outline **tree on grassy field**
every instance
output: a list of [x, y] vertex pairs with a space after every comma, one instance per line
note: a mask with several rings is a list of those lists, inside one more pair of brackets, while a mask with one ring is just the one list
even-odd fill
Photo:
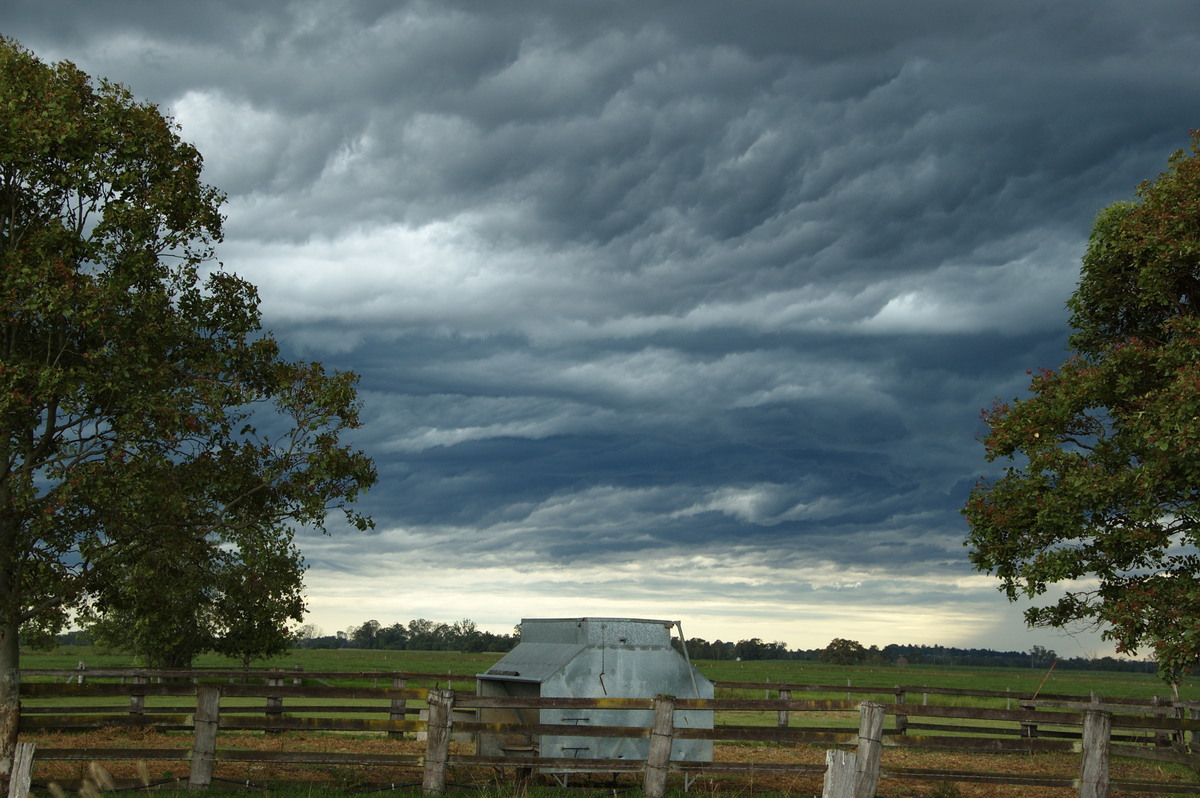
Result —
[[1030, 398], [997, 404], [983, 414], [989, 430], [983, 440], [987, 459], [1011, 462], [999, 479], [979, 481], [963, 511], [969, 524], [970, 560], [981, 570], [997, 575], [1010, 601], [1024, 597], [1046, 602], [1025, 612], [1028, 625], [1068, 628], [1079, 623], [1095, 625], [1125, 653], [1151, 647], [1164, 680], [1174, 682], [1200, 662], [1200, 236], [1200, 131], [1195, 131], [1189, 149], [1172, 155], [1167, 172], [1138, 187], [1135, 201], [1115, 203], [1096, 219], [1084, 258], [1080, 284], [1067, 305], [1072, 312], [1071, 357], [1057, 370], [1042, 370], [1033, 375]]
[[378, 634], [381, 627], [380, 623], [376, 620], [369, 620], [359, 626], [350, 628], [347, 633], [353, 647], [363, 649], [373, 649], [377, 647], [378, 639]]
[[1056, 652], [1039, 645], [1034, 645], [1029, 652], [1030, 667], [1044, 667], [1053, 663], [1057, 660], [1057, 656]]
[[174, 539], [166, 546], [151, 546], [137, 556], [129, 558], [122, 569], [105, 569], [106, 584], [94, 590], [95, 599], [82, 614], [81, 621], [95, 644], [106, 650], [127, 652], [135, 656], [140, 665], [152, 668], [186, 668], [200, 652], [211, 650], [213, 644], [214, 586], [207, 580], [207, 573], [218, 550], [212, 541], [201, 539]]
[[842, 665], [858, 665], [864, 663], [868, 657], [868, 651], [857, 641], [839, 638], [835, 638], [820, 654], [820, 661], [831, 664]]
[[285, 529], [273, 535], [262, 536], [235, 550], [222, 550], [214, 583], [217, 588], [213, 619], [213, 651], [240, 660], [245, 669], [256, 659], [265, 659], [285, 654], [294, 643], [298, 624], [303, 620], [306, 605], [302, 594], [303, 558], [292, 542], [292, 533]]
[[[137, 102], [123, 86], [93, 80], [69, 63], [46, 64], [12, 40], [0, 39], [0, 772], [9, 772], [19, 714], [19, 637], [43, 638], [59, 630], [72, 614], [111, 602], [141, 618], [155, 594], [172, 600], [172, 557], [202, 561], [218, 550], [244, 552], [277, 540], [293, 523], [323, 527], [330, 508], [343, 508], [354, 525], [370, 524], [348, 507], [376, 478], [370, 458], [344, 445], [339, 436], [359, 424], [354, 375], [284, 360], [274, 339], [261, 331], [255, 287], [211, 263], [221, 232], [221, 193], [201, 182], [202, 159], [153, 104]], [[141, 596], [126, 590], [134, 576], [144, 581]]]
[[[251, 660], [279, 655], [288, 649], [295, 639], [292, 624], [302, 620], [305, 607], [302, 595], [304, 566], [289, 529], [283, 527], [266, 534], [238, 534], [236, 546], [230, 544], [229, 536], [182, 537], [176, 536], [140, 541], [141, 551], [116, 563], [102, 563], [93, 574], [92, 599], [79, 618], [96, 644], [108, 649], [133, 653], [143, 666], [153, 668], [190, 668], [196, 656], [211, 651], [240, 659], [247, 668]], [[183, 527], [189, 521], [181, 517], [175, 523]]]
[[394, 623], [386, 627], [381, 627], [378, 632], [376, 638], [380, 648], [395, 649], [401, 649], [405, 648], [407, 641], [407, 628], [404, 624], [398, 623]]

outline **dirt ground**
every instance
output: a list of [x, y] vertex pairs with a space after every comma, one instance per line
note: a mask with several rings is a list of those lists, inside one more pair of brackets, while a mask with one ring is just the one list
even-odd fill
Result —
[[[800, 796], [821, 794], [825, 750], [817, 745], [716, 745], [715, 761], [808, 764], [818, 771], [804, 774], [751, 774], [697, 777], [690, 785], [690, 793], [727, 796], [760, 793], [783, 793]], [[260, 786], [283, 782], [326, 783], [348, 789], [368, 789], [385, 785], [420, 785], [419, 769], [370, 766], [217, 763], [214, 773], [217, 787]], [[1078, 777], [1079, 756], [1056, 754], [1010, 755], [949, 753], [886, 748], [882, 757], [882, 768], [916, 768], [1046, 776]], [[103, 773], [91, 763], [39, 761], [35, 755], [34, 787], [58, 784], [68, 791], [77, 791], [85, 779], [103, 781], [110, 776], [116, 786], [181, 786], [179, 779], [185, 784], [189, 765], [184, 761], [102, 762]], [[222, 734], [219, 746], [260, 750], [303, 750], [420, 755], [425, 745], [417, 741], [320, 733], [288, 732], [284, 734]], [[884, 775], [877, 794], [885, 798], [1064, 798], [1076, 794], [1074, 789], [889, 778]], [[103, 730], [90, 734], [48, 734], [27, 738], [42, 748], [110, 747], [188, 749], [191, 737], [141, 729], [137, 730]], [[1116, 758], [1111, 767], [1112, 778], [1197, 783], [1197, 774], [1180, 767]], [[475, 787], [512, 785], [517, 773], [489, 769], [472, 772], [450, 769], [450, 783]], [[602, 787], [607, 791], [640, 787], [639, 775], [621, 773], [614, 784], [609, 775], [571, 775], [569, 785]], [[1113, 791], [1114, 796], [1152, 795], [1156, 793]], [[670, 786], [682, 788], [682, 778], [673, 775]], [[473, 746], [459, 750], [471, 754]]]

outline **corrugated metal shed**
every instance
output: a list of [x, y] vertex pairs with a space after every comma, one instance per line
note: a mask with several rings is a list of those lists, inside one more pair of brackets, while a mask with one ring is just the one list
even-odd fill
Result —
[[[671, 633], [678, 622], [660, 620], [605, 618], [570, 618], [522, 620], [520, 644], [485, 673], [477, 675], [477, 692], [482, 696], [651, 698], [664, 693], [681, 698], [713, 698], [713, 685], [671, 646]], [[534, 752], [543, 757], [614, 759], [645, 759], [649, 740], [560, 735], [535, 737], [480, 735], [479, 753], [491, 755]], [[651, 726], [652, 711], [594, 710], [482, 710], [481, 721], [606, 726]], [[674, 740], [671, 759], [681, 761], [712, 761], [712, 741]], [[675, 726], [681, 728], [712, 728], [712, 711], [676, 711]]]

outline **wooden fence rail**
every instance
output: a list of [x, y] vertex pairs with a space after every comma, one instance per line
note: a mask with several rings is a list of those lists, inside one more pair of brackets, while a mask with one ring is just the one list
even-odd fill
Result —
[[[489, 698], [440, 686], [465, 679], [427, 674], [304, 675], [306, 679], [383, 683], [395, 686], [306, 686], [262, 676], [263, 684], [240, 683], [240, 677], [207, 672], [180, 680], [177, 674], [114, 672], [101, 677], [93, 671], [84, 682], [25, 681], [20, 731], [24, 737], [50, 730], [82, 730], [118, 726], [192, 731], [191, 746], [178, 749], [38, 748], [36, 760], [173, 760], [190, 762], [189, 786], [207, 787], [217, 764], [239, 762], [372, 765], [420, 768], [425, 792], [436, 795], [445, 789], [447, 769], [510, 768], [525, 770], [640, 772], [649, 798], [661, 796], [669, 773], [680, 774], [687, 780], [705, 774], [826, 772], [826, 795], [872, 795], [879, 778], [1035, 784], [1060, 787], [1090, 798], [1106, 795], [1110, 788], [1200, 794], [1200, 784], [1118, 782], [1109, 778], [1109, 754], [1147, 758], [1200, 767], [1194, 745], [1200, 725], [1193, 702], [1149, 706], [1058, 695], [1033, 703], [1029, 697], [982, 691], [940, 691], [945, 694], [1004, 699], [1005, 708], [790, 697], [799, 694], [846, 694], [844, 686], [735, 684], [730, 690], [760, 690], [783, 698], [653, 699]], [[1080, 756], [1079, 777], [1032, 777], [1019, 774], [923, 770], [890, 766], [885, 750], [901, 746], [995, 752], [1056, 751]], [[567, 759], [547, 756], [486, 756], [475, 753], [451, 753], [449, 742], [455, 734], [511, 734], [649, 738], [646, 760]], [[239, 730], [365, 731], [399, 735], [425, 732], [424, 754], [369, 754], [297, 751], [254, 751], [220, 747], [221, 732]], [[826, 766], [790, 763], [682, 762], [669, 760], [672, 739], [818, 744], [855, 755], [830, 757]], [[586, 727], [546, 723], [482, 723], [471, 719], [480, 709], [653, 709], [653, 726]], [[773, 713], [775, 725], [716, 724], [713, 729], [675, 728], [676, 711]], [[792, 725], [803, 713], [839, 713], [845, 723], [857, 716], [857, 725]], [[929, 688], [874, 688], [862, 689], [864, 694], [902, 699]], [[129, 703], [107, 706], [61, 705], [66, 700], [123, 698]], [[175, 706], [156, 706], [145, 699], [180, 699]], [[433, 686], [409, 687], [410, 679], [432, 681]], [[838, 768], [853, 774], [837, 779]], [[1019, 708], [1006, 708], [1012, 697]]]

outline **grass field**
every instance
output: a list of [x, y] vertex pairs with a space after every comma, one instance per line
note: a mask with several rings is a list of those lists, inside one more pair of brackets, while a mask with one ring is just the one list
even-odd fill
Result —
[[[982, 668], [959, 666], [910, 665], [906, 667], [870, 666], [838, 666], [812, 662], [772, 660], [742, 662], [695, 660], [694, 665], [713, 681], [768, 683], [787, 683], [892, 688], [899, 684], [912, 689], [921, 687], [1007, 691], [1029, 693], [1087, 696], [1094, 692], [1100, 696], [1147, 699], [1171, 692], [1155, 675], [1100, 671], [1076, 671], [1061, 669]], [[279, 658], [254, 663], [254, 667], [292, 668], [298, 665], [308, 672], [325, 671], [357, 672], [396, 671], [437, 674], [472, 674], [483, 672], [504, 655], [497, 653], [472, 653], [341, 649], [337, 650], [297, 649]], [[128, 655], [104, 653], [90, 647], [63, 647], [51, 652], [27, 651], [22, 653], [23, 669], [73, 669], [82, 661], [90, 668], [131, 667], [134, 663]], [[194, 664], [201, 668], [239, 668], [241, 663], [225, 658], [203, 655]], [[1200, 686], [1194, 680], [1181, 685], [1180, 698], [1200, 701]]]
[[[403, 671], [429, 673], [472, 673], [485, 670], [503, 655], [498, 653], [473, 654], [453, 652], [363, 650], [356, 649], [296, 649], [281, 657], [253, 662], [251, 668], [291, 668], [298, 664], [307, 671]], [[22, 651], [22, 667], [29, 669], [73, 669], [82, 661], [90, 668], [133, 667], [136, 663], [128, 654], [107, 653], [91, 646], [59, 647], [52, 651]], [[241, 668], [241, 661], [213, 655], [203, 655], [194, 662], [196, 668]]]
[[[897, 684], [907, 689], [906, 703], [1016, 709], [1016, 705], [1003, 699], [923, 693], [923, 688], [1010, 691], [1017, 696], [1039, 692], [1041, 696], [1059, 695], [1149, 699], [1170, 692], [1156, 676], [1128, 673], [909, 665], [903, 668], [880, 666], [838, 666], [802, 661], [695, 661], [696, 666], [713, 681], [767, 684], [796, 684], [847, 687], [847, 693], [793, 691], [792, 698], [843, 699], [856, 701], [868, 698], [891, 704]], [[463, 690], [475, 686], [470, 676], [486, 670], [503, 655], [445, 652], [303, 649], [259, 665], [291, 669], [298, 665], [307, 673], [328, 672], [349, 673], [397, 671], [467, 676], [453, 685]], [[48, 652], [28, 652], [22, 656], [26, 668], [73, 669], [82, 661], [90, 668], [129, 667], [130, 659], [79, 646]], [[836, 712], [793, 712], [788, 725], [796, 728], [853, 727], [857, 722], [856, 711]], [[778, 721], [775, 711], [718, 711], [716, 721], [722, 725], [773, 726]], [[39, 699], [33, 705], [95, 707], [113, 705], [112, 698]], [[717, 698], [776, 698], [775, 689], [718, 689]], [[198, 667], [237, 669], [240, 663], [217, 657], [203, 657], [196, 663]], [[378, 702], [363, 700], [317, 700], [305, 703], [318, 705], [376, 707]], [[163, 697], [146, 698], [147, 707], [180, 707], [186, 699]], [[225, 707], [261, 707], [262, 699], [226, 699]], [[387, 681], [340, 679], [336, 683], [387, 686]], [[965, 723], [985, 730], [1007, 724], [1003, 722], [973, 721]], [[1190, 698], [1200, 694], [1195, 684], [1181, 689], [1181, 697]], [[859, 691], [873, 687], [881, 688], [883, 695], [869, 696]], [[432, 682], [413, 681], [410, 686], [432, 686]], [[380, 719], [387, 715], [378, 707]]]
[[[835, 666], [821, 663], [771, 660], [746, 662], [696, 661], [697, 667], [709, 678], [717, 681], [784, 682], [807, 684], [893, 687], [899, 685], [911, 688], [924, 686], [957, 689], [1011, 691], [1015, 693], [1032, 693], [1053, 694], [1086, 696], [1093, 692], [1106, 697], [1150, 698], [1171, 693], [1169, 688], [1155, 675], [1099, 671], [1074, 671], [1056, 668], [1047, 675], [1047, 669], [997, 668], [930, 665], [910, 665], [906, 667], [874, 666]], [[1180, 697], [1186, 699], [1200, 699], [1200, 686], [1193, 681], [1181, 686]]]
[[[1025, 670], [913, 665], [903, 668], [870, 666], [844, 667], [798, 661], [696, 661], [697, 667], [717, 682], [783, 683], [882, 688], [889, 694], [897, 684], [910, 689], [908, 703], [923, 703], [920, 687], [961, 688], [1031, 693], [1041, 685], [1041, 694], [1146, 698], [1168, 693], [1167, 687], [1151, 675], [1104, 672]], [[468, 675], [487, 670], [502, 654], [342, 650], [300, 650], [254, 667], [303, 668], [305, 672], [407, 672]], [[299, 766], [280, 772], [256, 766], [228, 773], [258, 784], [272, 783], [262, 794], [277, 798], [295, 794], [304, 798], [341, 798], [369, 793], [364, 784], [382, 779], [379, 771], [364, 768]], [[1078, 767], [1076, 757], [1056, 755], [971, 755], [891, 749], [884, 755], [893, 766], [1069, 775]], [[1058, 798], [1064, 791], [968, 784], [892, 783], [879, 794], [890, 796], [959, 796], [963, 798]], [[746, 782], [745, 777], [726, 777], [699, 786], [712, 795], [783, 794], [813, 795], [820, 791], [820, 775]], [[718, 760], [823, 762], [823, 746], [764, 743], [729, 743], [719, 746]], [[22, 666], [31, 669], [73, 669], [82, 661], [90, 668], [132, 666], [130, 658], [78, 646], [50, 652], [24, 652]], [[96, 741], [48, 735], [38, 744], [67, 746], [168, 747], [169, 742], [187, 738], [187, 732], [150, 733], [109, 729], [96, 732]], [[1195, 774], [1182, 767], [1123, 761], [1113, 766], [1128, 778], [1193, 781]], [[335, 733], [338, 749], [393, 750], [400, 744], [420, 747], [415, 741], [396, 742], [379, 735]], [[589, 792], [507, 787], [479, 783], [472, 785], [473, 794], [532, 797], [585, 795]], [[790, 726], [834, 726], [857, 727], [857, 712], [792, 714]], [[718, 725], [774, 725], [775, 712], [719, 713]], [[319, 750], [329, 745], [330, 734], [289, 732], [288, 746], [311, 746]], [[236, 748], [256, 740], [273, 747], [280, 738], [260, 733], [238, 733]], [[239, 662], [206, 656], [196, 663], [197, 667], [237, 669]], [[60, 763], [53, 778], [83, 777], [82, 766]], [[974, 704], [986, 699], [929, 695], [929, 702]], [[147, 699], [147, 705], [175, 706], [188, 699], [161, 697]], [[261, 713], [262, 698], [235, 700], [224, 707], [243, 703]], [[165, 762], [153, 771], [167, 777], [182, 769]], [[1181, 697], [1195, 699], [1200, 693], [1195, 683], [1182, 688]], [[737, 696], [763, 697], [762, 688], [737, 690]], [[318, 780], [324, 783], [290, 788], [286, 782]], [[400, 794], [416, 795], [411, 787]], [[630, 781], [621, 789], [637, 788]], [[71, 704], [90, 703], [71, 698]], [[112, 704], [112, 698], [95, 701]]]

